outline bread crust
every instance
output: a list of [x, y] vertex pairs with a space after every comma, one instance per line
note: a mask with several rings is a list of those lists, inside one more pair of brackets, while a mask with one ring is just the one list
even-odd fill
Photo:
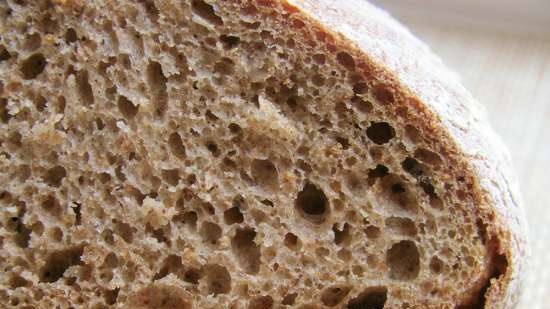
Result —
[[385, 74], [386, 82], [403, 91], [409, 96], [416, 98], [427, 129], [434, 132], [440, 142], [455, 155], [461, 166], [473, 174], [476, 183], [471, 192], [478, 203], [476, 211], [487, 227], [487, 233], [498, 240], [497, 251], [506, 257], [507, 263], [506, 271], [496, 280], [492, 280], [485, 296], [485, 308], [496, 309], [512, 308], [518, 301], [527, 262], [528, 250], [526, 234], [526, 223], [517, 183], [514, 177], [510, 154], [498, 135], [490, 128], [484, 109], [460, 83], [458, 76], [445, 67], [442, 61], [430, 51], [429, 47], [417, 39], [404, 27], [385, 12], [362, 0], [331, 1], [327, 0], [286, 0], [286, 4], [294, 7], [303, 14], [307, 15], [325, 31], [336, 39], [337, 46], [380, 70]]
[[[65, 102], [69, 108], [65, 124], [73, 121], [86, 125], [88, 122], [94, 131], [96, 127], [99, 132], [105, 127], [116, 132], [124, 132], [124, 137], [116, 136], [106, 141], [102, 139], [89, 144], [103, 148], [107, 144], [124, 154], [119, 160], [125, 160], [127, 152], [129, 161], [141, 161], [128, 168], [119, 166], [116, 169], [92, 175], [90, 178], [105, 182], [111, 178], [124, 185], [125, 181], [118, 178], [130, 178], [136, 174], [129, 172], [128, 177], [123, 172], [135, 168], [138, 175], [143, 170], [146, 177], [139, 177], [146, 184], [129, 183], [120, 196], [126, 195], [131, 200], [121, 206], [111, 200], [111, 195], [105, 197], [106, 203], [95, 195], [112, 184], [90, 186], [86, 177], [81, 181], [94, 190], [86, 192], [80, 201], [80, 187], [76, 187], [78, 200], [72, 212], [60, 217], [67, 224], [76, 226], [70, 229], [70, 239], [66, 245], [51, 243], [51, 240], [63, 242], [62, 228], [46, 225], [48, 232], [44, 238], [29, 239], [30, 233], [35, 233], [28, 228], [33, 221], [29, 221], [29, 213], [23, 214], [23, 203], [15, 218], [10, 211], [10, 220], [15, 220], [11, 227], [15, 242], [6, 242], [9, 246], [5, 252], [14, 257], [20, 252], [20, 247], [31, 241], [31, 253], [45, 256], [45, 259], [38, 259], [32, 275], [32, 283], [49, 286], [41, 300], [33, 300], [39, 303], [38, 307], [47, 307], [53, 304], [68, 305], [75, 302], [83, 305], [78, 294], [100, 296], [99, 291], [102, 291], [105, 304], [116, 303], [118, 307], [138, 307], [147, 300], [147, 307], [158, 307], [159, 303], [184, 308], [191, 307], [208, 308], [235, 301], [226, 307], [253, 308], [262, 304], [271, 309], [274, 302], [272, 296], [282, 299], [282, 305], [294, 303], [297, 293], [289, 293], [286, 286], [298, 281], [302, 284], [299, 301], [302, 308], [324, 306], [311, 303], [317, 299], [316, 287], [304, 289], [305, 277], [283, 277], [286, 280], [289, 278], [296, 281], [278, 281], [280, 289], [272, 294], [270, 284], [262, 292], [230, 293], [231, 287], [240, 288], [242, 283], [263, 286], [263, 282], [272, 281], [269, 265], [258, 269], [257, 263], [244, 263], [242, 256], [251, 256], [252, 261], [262, 260], [256, 245], [265, 239], [268, 256], [274, 247], [268, 248], [277, 241], [287, 241], [287, 236], [294, 236], [284, 248], [289, 254], [282, 257], [295, 255], [295, 249], [289, 247], [300, 246], [303, 252], [314, 258], [327, 256], [326, 248], [316, 248], [319, 237], [330, 244], [338, 244], [337, 235], [347, 238], [347, 224], [338, 224], [338, 209], [343, 203], [333, 203], [334, 211], [330, 217], [324, 217], [332, 208], [325, 207], [328, 198], [341, 188], [329, 191], [314, 182], [308, 185], [311, 176], [298, 179], [265, 157], [269, 143], [259, 141], [264, 135], [286, 147], [283, 141], [293, 140], [303, 128], [290, 121], [293, 119], [283, 117], [269, 97], [261, 95], [251, 99], [257, 101], [249, 107], [253, 110], [243, 109], [243, 116], [236, 129], [241, 130], [240, 123], [245, 130], [255, 131], [250, 138], [250, 146], [255, 150], [254, 156], [240, 162], [247, 170], [250, 165], [251, 175], [234, 173], [247, 182], [244, 193], [250, 193], [247, 187], [258, 187], [262, 194], [277, 186], [276, 181], [280, 181], [281, 197], [276, 203], [293, 207], [274, 207], [271, 200], [254, 200], [256, 206], [267, 206], [273, 210], [270, 214], [280, 210], [286, 218], [299, 220], [300, 229], [292, 230], [304, 232], [300, 235], [267, 229], [265, 234], [274, 234], [264, 238], [245, 222], [242, 226], [231, 223], [225, 231], [217, 223], [225, 222], [227, 207], [237, 208], [237, 217], [229, 220], [243, 222], [243, 214], [258, 224], [263, 221], [264, 212], [242, 212], [239, 209], [247, 201], [240, 195], [243, 190], [204, 198], [204, 193], [219, 173], [209, 171], [218, 167], [210, 163], [217, 160], [220, 151], [216, 143], [208, 138], [203, 141], [192, 136], [184, 143], [186, 134], [179, 127], [171, 128], [171, 123], [148, 127], [142, 141], [163, 135], [155, 139], [170, 146], [164, 151], [153, 142], [150, 148], [133, 146], [130, 139], [138, 140], [138, 135], [128, 129], [137, 120], [147, 116], [173, 116], [177, 124], [186, 118], [178, 117], [180, 110], [174, 113], [176, 107], [186, 111], [185, 107], [177, 103], [166, 109], [166, 98], [182, 89], [183, 84], [168, 91], [166, 89], [182, 81], [178, 78], [188, 74], [187, 65], [184, 63], [198, 55], [190, 55], [186, 61], [184, 52], [192, 49], [184, 44], [174, 44], [170, 50], [175, 53], [166, 58], [174, 59], [174, 63], [157, 55], [156, 49], [151, 54], [145, 47], [159, 47], [154, 35], [135, 36], [139, 33], [130, 29], [122, 31], [124, 35], [113, 35], [112, 20], [101, 16], [128, 13], [128, 6], [117, 6], [117, 4], [146, 5], [138, 10], [147, 16], [139, 27], [149, 28], [151, 23], [158, 23], [152, 28], [157, 31], [179, 32], [178, 21], [191, 21], [195, 28], [188, 27], [187, 35], [198, 34], [205, 42], [224, 49], [223, 53], [211, 56], [207, 65], [202, 65], [208, 69], [199, 74], [230, 74], [234, 63], [238, 70], [246, 61], [235, 60], [213, 61], [222, 55], [238, 53], [227, 45], [233, 45], [236, 38], [238, 44], [242, 32], [237, 32], [238, 37], [226, 37], [218, 43], [203, 28], [216, 28], [229, 21], [241, 21], [233, 14], [246, 6], [254, 7], [248, 13], [253, 12], [251, 20], [265, 20], [277, 34], [280, 29], [285, 29], [283, 36], [289, 41], [282, 44], [270, 37], [270, 31], [260, 38], [253, 37], [252, 42], [274, 42], [283, 50], [288, 46], [292, 52], [295, 46], [311, 46], [311, 52], [319, 52], [315, 46], [323, 45], [322, 62], [312, 58], [317, 63], [311, 71], [303, 71], [303, 75], [313, 75], [316, 69], [326, 69], [317, 65], [324, 65], [326, 56], [328, 67], [344, 72], [337, 83], [344, 84], [345, 90], [325, 93], [317, 104], [309, 104], [309, 108], [324, 109], [323, 114], [340, 118], [340, 129], [353, 123], [354, 119], [342, 118], [337, 109], [338, 101], [351, 99], [349, 96], [358, 84], [363, 104], [371, 98], [377, 103], [376, 107], [391, 124], [366, 120], [376, 120], [370, 116], [371, 111], [361, 110], [369, 118], [362, 122], [367, 138], [373, 141], [363, 144], [355, 160], [370, 159], [368, 150], [372, 150], [389, 138], [403, 138], [399, 146], [407, 149], [423, 150], [445, 163], [445, 166], [428, 176], [434, 176], [436, 189], [429, 183], [432, 193], [437, 189], [437, 200], [442, 204], [445, 199], [446, 206], [458, 206], [456, 217], [445, 216], [445, 221], [438, 222], [445, 227], [439, 230], [441, 238], [454, 238], [455, 233], [461, 233], [458, 221], [468, 226], [468, 237], [458, 237], [464, 243], [473, 244], [473, 257], [469, 248], [455, 254], [465, 257], [461, 263], [468, 264], [466, 259], [475, 257], [475, 267], [468, 267], [467, 272], [462, 272], [460, 286], [454, 280], [444, 280], [450, 282], [435, 304], [426, 298], [423, 300], [416, 291], [420, 291], [429, 297], [429, 293], [438, 294], [438, 289], [432, 289], [431, 280], [422, 282], [420, 280], [408, 285], [395, 279], [417, 276], [421, 254], [414, 242], [403, 238], [409, 233], [405, 230], [396, 232], [392, 237], [376, 240], [382, 234], [377, 226], [369, 237], [368, 226], [365, 232], [369, 242], [376, 244], [377, 241], [388, 247], [371, 247], [380, 252], [386, 252], [386, 261], [391, 260], [398, 276], [392, 276], [381, 258], [369, 264], [370, 256], [354, 251], [354, 261], [349, 259], [350, 251], [341, 249], [320, 273], [307, 255], [306, 264], [298, 264], [292, 271], [304, 274], [312, 278], [325, 280], [329, 284], [343, 284], [332, 293], [330, 287], [321, 291], [319, 299], [324, 305], [340, 301], [343, 307], [360, 307], [363, 302], [379, 304], [389, 294], [392, 298], [388, 298], [385, 308], [396, 308], [399, 300], [406, 307], [406, 302], [412, 303], [411, 308], [475, 309], [488, 305], [487, 308], [503, 308], [514, 302], [520, 281], [516, 277], [521, 273], [522, 260], [519, 253], [524, 247], [523, 236], [517, 233], [523, 226], [520, 210], [510, 210], [515, 193], [509, 193], [511, 180], [505, 167], [506, 156], [501, 157], [500, 146], [492, 146], [484, 138], [493, 139], [488, 128], [486, 133], [483, 117], [476, 111], [477, 106], [450, 74], [447, 81], [440, 81], [440, 78], [449, 74], [421, 43], [419, 43], [393, 20], [376, 9], [361, 1], [342, 1], [343, 3], [332, 3], [331, 1], [234, 0], [235, 1], [185, 0], [180, 2], [171, 0], [134, 2], [129, 1], [93, 1], [88, 3], [81, 0], [47, 0], [38, 3], [51, 6], [52, 14], [62, 19], [60, 21], [70, 27], [65, 34], [58, 37], [48, 33], [43, 38], [44, 54], [27, 58], [34, 61], [23, 60], [23, 64], [30, 63], [29, 70], [19, 69], [23, 75], [31, 78], [23, 83], [6, 82], [8, 92], [17, 92], [22, 85], [31, 89], [47, 79], [41, 73], [47, 60], [47, 73], [61, 72], [59, 76], [66, 76], [66, 81], [58, 82], [69, 100], [58, 98], [65, 114]], [[28, 144], [17, 153], [29, 152], [38, 156], [50, 148], [63, 147], [62, 141], [74, 137], [53, 126], [63, 117], [49, 118], [35, 126], [28, 135]], [[123, 50], [129, 53], [138, 52], [133, 67], [138, 69], [134, 72], [145, 73], [144, 78], [129, 79], [134, 86], [140, 80], [146, 89], [125, 88], [119, 92], [99, 76], [107, 65], [116, 67], [112, 72], [125, 72], [132, 65], [129, 54], [115, 54], [117, 57], [109, 57], [108, 62], [100, 62], [97, 70], [87, 60], [110, 56], [113, 46], [125, 46]], [[71, 166], [55, 166], [50, 168], [51, 162], [43, 165], [47, 168], [41, 181], [53, 189], [77, 183], [76, 175], [82, 170], [83, 160], [88, 161], [89, 153], [82, 154], [70, 147], [73, 157], [61, 157], [74, 163]], [[383, 186], [393, 191], [395, 173], [384, 179], [376, 180], [373, 191], [352, 188], [355, 174], [344, 175], [345, 186], [353, 190], [346, 195], [352, 199], [360, 199], [356, 192], [369, 192], [374, 197]], [[30, 280], [13, 272], [6, 278], [14, 282], [9, 284], [15, 290], [15, 296], [8, 301], [17, 303], [21, 301], [30, 302], [19, 295], [38, 288], [24, 286]], [[180, 179], [179, 162], [186, 157], [201, 157], [197, 166], [209, 168]], [[60, 65], [66, 61], [52, 56], [52, 53], [63, 55], [64, 49], [76, 49], [77, 72], [72, 65], [65, 72]], [[415, 177], [409, 168], [403, 167], [407, 160], [417, 156], [423, 162], [422, 155], [407, 153], [411, 157], [398, 157], [391, 162], [379, 162], [411, 174], [405, 177]], [[311, 160], [342, 158], [339, 145], [321, 153], [321, 147], [315, 147], [319, 151], [312, 152]], [[114, 265], [121, 266], [119, 261], [131, 261], [120, 268], [125, 284], [104, 279], [102, 270], [109, 268], [107, 279]], [[53, 208], [58, 209], [59, 200], [64, 204], [67, 199], [41, 198], [27, 204], [42, 206], [49, 212]], [[189, 233], [188, 242], [175, 242], [175, 248], [165, 244], [164, 233]], [[101, 160], [85, 166], [96, 172], [113, 165], [111, 156], [98, 156]], [[77, 271], [98, 281], [85, 279], [77, 294], [66, 282], [78, 279], [71, 277]], [[124, 121], [103, 121], [101, 112], [97, 120], [94, 113], [106, 106], [116, 116], [108, 120], [122, 117]], [[370, 135], [367, 127], [373, 127], [374, 123], [390, 131], [382, 136]], [[11, 106], [7, 106], [8, 100], [0, 100], [0, 114], [9, 121]], [[363, 243], [365, 240], [362, 229], [352, 229], [354, 243]], [[297, 198], [304, 193], [306, 197], [312, 195], [319, 199], [312, 199], [314, 207], [311, 211], [300, 200], [308, 198]], [[418, 131], [420, 142], [409, 140], [407, 125]], [[18, 131], [9, 137], [16, 144], [27, 141]], [[404, 267], [400, 256], [417, 256], [409, 267]], [[440, 272], [425, 265], [423, 279]], [[387, 272], [392, 280], [389, 288], [382, 285], [382, 277]], [[431, 196], [421, 202], [428, 207], [444, 207], [432, 202]], [[204, 122], [217, 116], [206, 112], [202, 105], [198, 114], [204, 112]], [[184, 102], [199, 96], [187, 96], [187, 93], [173, 97]], [[275, 76], [275, 82], [284, 82], [290, 69], [281, 71], [283, 77]], [[437, 229], [436, 223], [426, 219], [429, 234]], [[372, 198], [376, 202], [372, 208], [384, 210], [385, 203]], [[359, 217], [350, 223], [360, 226], [368, 223]], [[426, 195], [430, 195], [430, 187], [421, 187], [421, 183], [415, 191], [423, 190]], [[180, 226], [170, 230], [161, 229], [176, 221]], [[37, 98], [37, 107], [32, 109], [38, 111], [46, 98]], [[142, 158], [136, 159], [136, 151], [139, 157], [151, 155], [148, 160], [153, 162], [141, 163]], [[239, 24], [245, 28], [256, 27], [260, 22]], [[371, 277], [364, 276], [362, 265], [366, 263]], [[248, 101], [237, 99], [238, 102], [222, 102], [242, 106]], [[380, 215], [378, 226], [390, 226]], [[89, 274], [102, 259], [104, 262], [93, 275]], [[224, 210], [223, 219], [212, 204], [220, 205], [220, 210]], [[115, 94], [108, 91], [92, 91], [92, 86], [96, 89], [114, 89]], [[336, 272], [340, 264], [346, 272], [341, 276]], [[394, 193], [402, 193], [405, 189], [399, 184]], [[117, 20], [114, 24], [128, 25], [125, 19]], [[290, 154], [301, 151], [294, 148], [285, 148]], [[16, 82], [20, 73], [11, 74], [12, 70], [3, 71], [15, 77]], [[179, 209], [174, 211], [174, 208], [162, 206], [175, 203]], [[520, 220], [515, 228], [508, 220]], [[379, 100], [376, 91], [382, 89], [382, 98]], [[371, 163], [378, 163], [378, 158], [364, 167], [375, 167]], [[237, 240], [234, 250], [233, 239], [244, 241], [240, 246]], [[76, 35], [84, 31], [88, 35], [81, 38]], [[301, 66], [289, 66], [301, 73]], [[36, 229], [43, 235], [44, 224]], [[33, 13], [42, 7], [30, 6]], [[105, 211], [113, 220], [104, 220]], [[365, 203], [355, 203], [360, 211]], [[173, 6], [182, 3], [182, 11]], [[105, 33], [117, 39], [107, 40]], [[3, 159], [3, 165], [15, 163]], [[7, 173], [1, 175], [3, 182], [8, 177]], [[210, 213], [210, 217], [200, 215], [200, 212]], [[459, 278], [457, 271], [449, 278]], [[149, 171], [156, 168], [158, 177]], [[95, 37], [88, 34], [99, 29]], [[496, 170], [498, 175], [486, 176]], [[372, 171], [363, 169], [361, 173], [366, 174]], [[125, 84], [117, 79], [113, 84]], [[244, 75], [257, 77], [254, 72]], [[182, 283], [190, 288], [180, 289]], [[242, 45], [256, 49], [256, 45]], [[304, 171], [312, 168], [304, 164]], [[23, 33], [32, 27], [23, 27]], [[85, 106], [70, 103], [83, 102]], [[204, 142], [204, 148], [195, 146]], [[156, 184], [166, 186], [159, 190]], [[373, 295], [374, 301], [364, 295]], [[24, 215], [26, 221], [18, 223]], [[283, 267], [277, 269], [291, 273]], [[411, 288], [407, 291], [398, 285]], [[213, 31], [218, 34], [231, 32]], [[262, 177], [263, 170], [269, 177]], [[175, 138], [163, 138], [175, 134]], [[365, 285], [369, 285], [363, 291], [359, 291]], [[298, 29], [308, 28], [304, 33]], [[445, 225], [453, 226], [448, 231]], [[351, 266], [351, 277], [347, 270]], [[253, 274], [249, 282], [247, 275]], [[452, 267], [461, 265], [453, 262]], [[31, 23], [26, 20], [19, 24]], [[18, 260], [9, 265], [19, 264]], [[8, 60], [16, 64], [16, 59]], [[115, 102], [115, 94], [120, 94]], [[17, 96], [27, 101], [25, 96]], [[291, 65], [302, 63], [290, 62]], [[167, 78], [174, 78], [166, 83]], [[139, 114], [134, 101], [139, 107]], [[335, 188], [341, 184], [334, 183]], [[230, 274], [240, 273], [231, 277]]]

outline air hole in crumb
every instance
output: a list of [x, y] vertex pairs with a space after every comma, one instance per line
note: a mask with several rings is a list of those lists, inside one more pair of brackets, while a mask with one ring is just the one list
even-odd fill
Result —
[[157, 284], [152, 284], [128, 296], [127, 301], [124, 307], [130, 308], [151, 309], [191, 309], [191, 305], [186, 293], [182, 288], [173, 285]]
[[296, 18], [292, 20], [292, 24], [293, 28], [297, 29], [302, 28], [306, 25], [305, 24], [304, 21], [301, 20]]
[[65, 41], [68, 45], [69, 44], [76, 42], [78, 38], [77, 37], [77, 32], [72, 28], [68, 28], [65, 33]]
[[224, 222], [229, 225], [241, 223], [245, 220], [244, 219], [243, 215], [240, 210], [239, 207], [232, 207], [224, 211]]
[[214, 157], [218, 157], [220, 155], [220, 151], [216, 143], [212, 141], [207, 141], [206, 143], [206, 147]]
[[338, 135], [335, 139], [342, 147], [342, 149], [347, 150], [350, 146], [349, 140], [347, 138], [339, 136]]
[[404, 129], [405, 133], [405, 135], [408, 139], [414, 143], [416, 143], [420, 142], [421, 136], [421, 134], [419, 130], [415, 127], [411, 125], [406, 125]]
[[40, 95], [37, 95], [33, 100], [33, 102], [37, 110], [37, 111], [42, 112], [46, 109], [47, 105], [47, 100], [44, 96]]
[[235, 73], [234, 66], [234, 62], [229, 58], [224, 57], [218, 61], [214, 64], [214, 71], [220, 74], [221, 75], [232, 75]]
[[415, 151], [414, 156], [423, 162], [434, 166], [438, 166], [442, 164], [442, 160], [440, 156], [436, 153], [424, 148], [419, 148]]
[[442, 199], [436, 195], [430, 195], [430, 205], [432, 208], [442, 210], [444, 207], [444, 203]]
[[351, 70], [355, 68], [355, 62], [352, 56], [349, 54], [345, 52], [339, 52], [336, 56], [337, 61], [343, 66], [348, 69]]
[[219, 38], [220, 41], [223, 45], [225, 49], [230, 49], [234, 48], [239, 44], [240, 40], [240, 38], [236, 36], [226, 35], [221, 35]]
[[163, 73], [162, 68], [160, 63], [154, 61], [150, 61], [147, 67], [146, 73], [147, 77], [147, 81], [151, 94], [152, 100], [155, 107], [155, 111], [156, 115], [162, 117], [166, 111], [168, 107], [168, 101], [167, 88], [166, 84], [167, 80]]
[[402, 161], [402, 165], [403, 169], [415, 177], [418, 177], [424, 174], [423, 168], [421, 164], [415, 159], [410, 157], [407, 157], [406, 159]]
[[351, 287], [346, 285], [338, 285], [327, 288], [321, 292], [321, 301], [324, 305], [329, 307], [333, 307], [337, 305], [344, 300], [344, 298], [348, 295], [351, 290]]
[[376, 269], [380, 267], [380, 261], [377, 255], [373, 254], [367, 256], [367, 265], [371, 268]]
[[20, 299], [16, 297], [11, 297], [10, 300], [10, 305], [14, 307], [17, 307], [20, 303]]
[[251, 173], [252, 177], [256, 183], [265, 189], [274, 190], [278, 188], [278, 173], [276, 168], [274, 164], [270, 160], [266, 160], [254, 159], [251, 164]]
[[116, 254], [112, 252], [110, 252], [104, 259], [103, 265], [106, 267], [111, 268], [116, 268], [118, 265], [118, 259]]
[[11, 55], [8, 51], [4, 45], [0, 45], [0, 63], [7, 60], [11, 58]]
[[312, 83], [316, 86], [318, 87], [322, 87], [325, 83], [325, 78], [320, 74], [316, 74], [311, 77], [311, 79]]
[[132, 63], [129, 55], [125, 53], [123, 53], [119, 55], [119, 61], [125, 69], [130, 70], [132, 67]]
[[309, 164], [303, 160], [301, 159], [300, 158], [297, 162], [297, 164], [298, 168], [302, 170], [303, 172], [308, 173], [312, 173], [313, 171], [313, 170]]
[[229, 271], [223, 266], [215, 264], [207, 264], [204, 268], [206, 283], [208, 294], [212, 294], [216, 295], [229, 293], [231, 289], [231, 277]]
[[200, 279], [201, 279], [203, 274], [201, 270], [198, 268], [193, 267], [189, 267], [184, 273], [183, 275], [183, 279], [186, 283], [187, 282], [194, 284], [198, 284]]
[[375, 99], [379, 102], [383, 104], [390, 104], [394, 102], [394, 95], [389, 89], [382, 85], [378, 85], [374, 87], [373, 91], [373, 95]]
[[281, 302], [282, 304], [288, 306], [292, 306], [295, 302], [296, 297], [297, 299], [298, 294], [296, 293], [287, 293], [283, 298]]
[[80, 225], [82, 221], [81, 206], [81, 204], [74, 201], [71, 207], [75, 215], [75, 225]]
[[162, 177], [163, 180], [171, 186], [177, 186], [180, 180], [179, 169], [163, 169], [161, 173]]
[[154, 1], [152, 0], [140, 0], [144, 7], [148, 17], [154, 22], [158, 22], [157, 21], [159, 17], [159, 10], [155, 5]]
[[330, 250], [324, 247], [319, 247], [315, 249], [315, 252], [318, 257], [322, 259], [329, 255], [330, 254]]
[[312, 58], [316, 63], [320, 65], [324, 65], [326, 61], [326, 56], [323, 54], [314, 54], [312, 57]]
[[385, 221], [386, 228], [391, 232], [400, 235], [413, 237], [417, 234], [417, 229], [415, 224], [412, 220], [408, 218], [394, 217], [388, 217]]
[[419, 184], [425, 193], [429, 196], [434, 196], [436, 195], [434, 186], [430, 183], [426, 181], [420, 181]]
[[202, 209], [204, 209], [207, 214], [210, 215], [214, 215], [216, 210], [214, 206], [209, 202], [204, 202], [202, 205]]
[[353, 256], [351, 251], [345, 248], [341, 248], [343, 249], [338, 250], [337, 255], [338, 258], [346, 262], [349, 262], [352, 258]]
[[200, 228], [199, 230], [199, 234], [202, 238], [204, 242], [212, 244], [216, 244], [221, 237], [222, 235], [222, 230], [221, 228], [218, 224], [208, 221], [202, 223]]
[[105, 128], [105, 124], [101, 118], [96, 118], [95, 121], [96, 126], [99, 131], [103, 130]]
[[370, 287], [366, 289], [356, 297], [350, 300], [347, 305], [347, 309], [383, 309], [387, 300], [387, 287]]
[[13, 201], [13, 197], [11, 193], [7, 191], [3, 190], [4, 191], [0, 191], [0, 200], [7, 204], [12, 203]]
[[146, 233], [150, 233], [152, 237], [156, 239], [159, 243], [166, 243], [169, 247], [170, 245], [170, 240], [166, 235], [167, 231], [166, 230], [162, 228], [158, 228], [156, 229], [151, 226], [151, 224], [147, 223], [145, 227], [145, 231]]
[[353, 172], [348, 172], [346, 176], [346, 182], [347, 186], [350, 190], [355, 192], [359, 192], [363, 190], [363, 182], [362, 180], [357, 173]]
[[295, 234], [291, 233], [287, 233], [284, 238], [284, 242], [285, 246], [293, 250], [297, 249], [299, 240], [297, 236]]
[[367, 128], [366, 133], [369, 139], [376, 144], [381, 145], [389, 142], [393, 138], [395, 137], [395, 131], [392, 126], [391, 126], [386, 122], [371, 122], [370, 126]]
[[48, 212], [54, 215], [59, 215], [62, 210], [59, 202], [56, 198], [56, 197], [52, 195], [48, 195], [41, 204], [42, 208]]
[[181, 222], [189, 226], [193, 229], [197, 229], [196, 228], [198, 217], [197, 213], [194, 211], [189, 211], [180, 216]]
[[114, 244], [114, 238], [113, 233], [110, 229], [106, 229], [101, 233], [101, 237], [107, 244], [112, 245]]
[[193, 13], [197, 15], [206, 21], [212, 24], [217, 25], [223, 25], [223, 20], [217, 15], [216, 14], [214, 9], [213, 6], [201, 0], [193, 0], [191, 3]]
[[125, 118], [130, 119], [134, 118], [138, 112], [139, 108], [139, 106], [138, 105], [134, 105], [129, 99], [124, 96], [119, 96], [118, 99], [118, 103], [117, 101], [118, 108], [121, 113]]
[[139, 205], [142, 205], [146, 195], [144, 194], [138, 189], [132, 186], [128, 186], [126, 189], [128, 196], [132, 197]]
[[290, 39], [287, 39], [286, 44], [289, 49], [294, 49], [296, 45], [295, 42], [296, 41], [292, 38], [288, 38]]
[[104, 299], [106, 304], [109, 305], [114, 305], [117, 301], [118, 296], [120, 289], [121, 288], [114, 288], [116, 289], [108, 290], [104, 291], [103, 294]]
[[12, 290], [20, 287], [24, 287], [29, 285], [29, 282], [18, 274], [12, 274], [9, 279], [8, 284]]
[[387, 252], [386, 260], [389, 268], [389, 277], [394, 280], [400, 280], [404, 281], [413, 280], [418, 276], [420, 269], [420, 255], [417, 246], [413, 241], [404, 240], [394, 244]]
[[271, 200], [267, 199], [263, 199], [261, 202], [262, 204], [267, 206], [270, 207], [274, 207], [274, 204]]
[[363, 94], [367, 92], [368, 88], [367, 84], [364, 82], [357, 82], [359, 83], [355, 83], [353, 87], [353, 90], [355, 94]]
[[348, 245], [351, 240], [350, 224], [346, 223], [345, 223], [342, 229], [343, 230], [339, 230], [336, 224], [332, 226], [332, 230], [334, 234], [334, 238], [335, 244], [342, 246]]
[[174, 132], [169, 135], [168, 143], [173, 154], [177, 157], [183, 160], [186, 156], [186, 150], [181, 137], [177, 132]]
[[365, 229], [365, 233], [368, 239], [375, 239], [379, 237], [380, 237], [381, 233], [380, 227], [379, 229], [378, 227], [371, 225], [370, 225]]
[[399, 183], [394, 183], [396, 184], [391, 185], [391, 189], [392, 193], [393, 193], [397, 194], [406, 192], [405, 188], [404, 188], [403, 184]]
[[28, 34], [25, 38], [24, 47], [26, 50], [31, 52], [37, 50], [42, 44], [42, 39], [40, 34], [38, 33], [31, 33], [33, 34]]
[[250, 274], [255, 274], [259, 272], [260, 266], [260, 262], [261, 254], [260, 247], [253, 241], [256, 236], [256, 232], [251, 228], [241, 228], [236, 230], [235, 234], [231, 240], [231, 247], [233, 252], [237, 258], [241, 267], [245, 271]]
[[31, 229], [27, 228], [23, 223], [22, 220], [15, 217], [11, 219], [18, 219], [16, 223], [15, 224], [15, 230], [16, 234], [14, 236], [14, 241], [17, 246], [21, 248], [27, 248], [29, 244], [30, 238]]
[[355, 165], [358, 161], [357, 162], [357, 157], [347, 157], [345, 162], [348, 167], [351, 167]]
[[273, 307], [274, 302], [272, 297], [268, 295], [264, 295], [266, 296], [258, 296], [250, 300], [249, 304], [247, 308], [250, 309], [272, 309]]
[[429, 267], [432, 272], [438, 274], [439, 272], [440, 274], [443, 269], [443, 261], [436, 256], [433, 256], [430, 261]]
[[208, 121], [213, 122], [217, 121], [220, 118], [218, 117], [214, 114], [214, 112], [213, 114], [211, 110], [207, 110], [205, 113], [205, 116]]
[[234, 123], [230, 123], [228, 127], [231, 133], [233, 134], [237, 134], [241, 132], [242, 131], [241, 127], [238, 124]]
[[19, 132], [15, 131], [10, 134], [7, 140], [9, 144], [10, 144], [14, 147], [16, 147], [18, 148], [22, 146], [22, 136]]
[[98, 176], [101, 183], [104, 184], [108, 183], [111, 179], [111, 178], [110, 174], [106, 172], [103, 172], [98, 175]]
[[77, 90], [81, 100], [84, 104], [85, 105], [92, 105], [94, 102], [94, 96], [93, 92], [92, 87], [89, 82], [88, 72], [86, 70], [82, 70], [78, 72], [77, 73], [75, 78]]
[[344, 119], [346, 119], [346, 116], [349, 114], [350, 110], [346, 104], [344, 103], [336, 103], [335, 106], [335, 112], [338, 117]]
[[64, 234], [61, 228], [59, 227], [55, 227], [51, 229], [49, 233], [51, 237], [54, 241], [60, 242], [63, 240], [63, 236]]
[[153, 281], [161, 279], [165, 277], [169, 274], [172, 273], [177, 275], [179, 271], [183, 268], [183, 263], [182, 265], [181, 257], [173, 254], [171, 254], [165, 258], [162, 264], [162, 266], [155, 276], [153, 277]]
[[4, 98], [0, 98], [0, 119], [1, 119], [3, 123], [8, 123], [9, 121], [12, 117], [12, 115], [10, 115], [8, 107], [8, 100]]
[[128, 224], [124, 222], [117, 220], [115, 220], [115, 233], [119, 235], [126, 243], [132, 243], [133, 239], [134, 229]]
[[27, 80], [33, 79], [43, 72], [47, 64], [47, 62], [43, 54], [38, 53], [32, 55], [23, 61], [20, 67], [20, 70], [23, 75], [23, 78]]
[[414, 213], [418, 211], [419, 205], [418, 207], [417, 197], [411, 189], [407, 182], [399, 176], [394, 174], [390, 174], [382, 179], [380, 183], [381, 188], [386, 194], [388, 205], [403, 210]]
[[388, 167], [379, 164], [373, 169], [369, 169], [368, 176], [370, 185], [371, 184], [372, 185], [377, 178], [380, 178], [385, 176], [388, 175], [389, 171]]
[[84, 247], [81, 245], [62, 250], [55, 251], [51, 253], [46, 257], [44, 266], [40, 270], [40, 281], [50, 283], [55, 282], [61, 278], [66, 270], [68, 268], [75, 265], [82, 265], [81, 257], [83, 252]]
[[323, 191], [319, 187], [314, 184], [307, 182], [303, 189], [299, 192], [295, 201], [295, 207], [302, 216], [306, 219], [314, 223], [318, 224], [323, 222], [325, 218], [329, 211], [329, 203], [327, 198]]

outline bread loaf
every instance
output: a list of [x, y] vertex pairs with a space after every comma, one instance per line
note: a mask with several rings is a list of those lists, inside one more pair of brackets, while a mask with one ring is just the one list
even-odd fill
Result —
[[389, 16], [364, 1], [294, 0], [6, 0], [0, 1], [0, 267], [0, 308], [233, 308], [265, 309], [290, 308], [404, 309], [408, 308], [491, 309], [512, 308], [520, 289], [525, 256], [524, 220], [505, 148], [489, 127], [479, 106], [431, 52]]

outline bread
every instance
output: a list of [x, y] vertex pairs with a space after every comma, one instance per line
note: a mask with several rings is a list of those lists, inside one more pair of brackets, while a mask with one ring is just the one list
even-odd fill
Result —
[[363, 1], [295, 0], [182, 0], [36, 0], [0, 0], [0, 192], [1, 212], [0, 241], [0, 307], [29, 308], [303, 308], [391, 309], [396, 308], [510, 309], [518, 298], [526, 256], [525, 225], [507, 152], [488, 125], [480, 106], [431, 52], [389, 16]]

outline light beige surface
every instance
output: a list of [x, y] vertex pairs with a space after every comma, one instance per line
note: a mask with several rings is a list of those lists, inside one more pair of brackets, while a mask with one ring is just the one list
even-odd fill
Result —
[[510, 149], [515, 162], [527, 215], [532, 253], [530, 269], [522, 299], [516, 309], [550, 309], [550, 255], [546, 250], [550, 245], [550, 137], [550, 37], [525, 33], [471, 29], [464, 26], [432, 24], [413, 18], [400, 19], [409, 26], [414, 33], [430, 45], [435, 52], [442, 57], [445, 63], [461, 75], [464, 85], [486, 106], [490, 121]]
[[497, 29], [509, 29], [534, 32], [535, 31], [550, 34], [550, 1], [546, 0], [485, 0], [481, 1], [477, 0], [405, 0], [369, 0], [385, 8], [398, 16], [414, 16], [419, 17], [424, 21], [429, 20], [433, 22], [444, 23], [450, 23], [474, 24], [478, 27]]

